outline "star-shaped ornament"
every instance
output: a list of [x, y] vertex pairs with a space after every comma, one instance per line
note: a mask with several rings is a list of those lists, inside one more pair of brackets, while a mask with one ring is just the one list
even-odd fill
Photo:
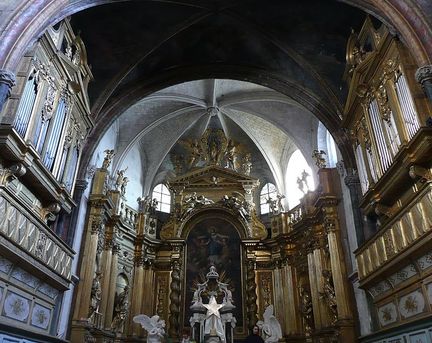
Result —
[[226, 305], [222, 304], [218, 304], [214, 296], [211, 296], [210, 300], [208, 304], [203, 304], [204, 307], [207, 308], [207, 317], [212, 316], [210, 315], [215, 315], [220, 318], [220, 316], [219, 309]]

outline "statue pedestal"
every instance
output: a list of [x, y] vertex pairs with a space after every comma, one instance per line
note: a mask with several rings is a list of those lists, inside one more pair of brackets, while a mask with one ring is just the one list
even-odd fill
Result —
[[216, 335], [210, 335], [205, 338], [205, 343], [220, 343], [220, 337]]

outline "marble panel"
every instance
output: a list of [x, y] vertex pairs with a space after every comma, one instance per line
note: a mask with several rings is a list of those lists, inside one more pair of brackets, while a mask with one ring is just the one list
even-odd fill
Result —
[[13, 263], [6, 259], [0, 256], [0, 271], [6, 274], [8, 274], [12, 268], [13, 264]]
[[47, 284], [43, 283], [42, 283], [37, 290], [41, 293], [45, 295], [54, 300], [55, 300], [59, 293], [60, 292]]
[[13, 271], [12, 272], [11, 276], [17, 280], [21, 281], [23, 283], [32, 288], [36, 288], [39, 284], [40, 282], [38, 279], [27, 272], [21, 269], [22, 268], [15, 267]]
[[410, 264], [405, 267], [396, 273], [395, 273], [388, 278], [388, 279], [394, 287], [401, 283], [416, 275], [417, 271], [414, 265]]
[[425, 308], [425, 300], [423, 295], [419, 289], [415, 291], [410, 293], [404, 296], [399, 299], [399, 310], [403, 318], [408, 318], [423, 312]]
[[33, 308], [31, 319], [31, 325], [43, 329], [47, 330], [50, 321], [51, 315], [51, 310], [48, 308], [36, 303]]
[[432, 266], [432, 252], [429, 252], [429, 253], [423, 256], [417, 260], [417, 263], [420, 269], [423, 270], [424, 270]]
[[30, 311], [30, 302], [28, 299], [21, 296], [13, 292], [8, 291], [6, 297], [3, 308], [3, 314], [8, 317], [19, 321], [26, 322], [28, 318]]
[[370, 294], [374, 297], [375, 297], [386, 292], [391, 289], [391, 286], [385, 279], [369, 289]]
[[395, 338], [391, 338], [385, 343], [404, 343], [404, 341], [402, 337], [393, 337]]
[[411, 334], [407, 337], [409, 337], [409, 343], [428, 343], [430, 342], [428, 338], [427, 339], [427, 334], [424, 330], [424, 332], [418, 332], [414, 334]]
[[385, 304], [385, 305], [378, 308], [378, 315], [381, 326], [385, 326], [390, 324], [396, 322], [397, 318], [397, 310], [396, 306], [392, 301], [391, 303]]
[[432, 283], [430, 283], [426, 286], [427, 290], [427, 295], [429, 303], [432, 305]]

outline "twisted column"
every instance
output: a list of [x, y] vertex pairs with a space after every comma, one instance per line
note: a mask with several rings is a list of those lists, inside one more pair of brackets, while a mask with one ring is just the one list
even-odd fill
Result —
[[179, 320], [181, 303], [180, 305], [181, 297], [181, 265], [179, 260], [175, 260], [172, 264], [171, 280], [170, 289], [170, 304], [169, 329], [169, 333], [171, 337], [178, 337], [180, 329], [180, 324]]

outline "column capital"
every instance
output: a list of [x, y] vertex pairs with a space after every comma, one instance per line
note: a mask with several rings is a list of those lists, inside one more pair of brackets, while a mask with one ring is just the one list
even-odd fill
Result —
[[415, 77], [416, 81], [422, 85], [427, 81], [432, 82], [432, 65], [425, 65], [419, 68], [418, 68], [415, 74]]
[[75, 185], [75, 190], [78, 192], [84, 192], [87, 187], [89, 183], [88, 181], [79, 179], [81, 180], [76, 180]]
[[16, 82], [16, 79], [15, 74], [10, 71], [6, 70], [0, 69], [0, 84], [4, 84], [5, 85], [9, 88], [8, 92], [8, 96], [10, 96], [10, 92], [12, 87], [15, 86]]
[[344, 178], [345, 185], [349, 187], [355, 185], [360, 184], [360, 180], [357, 171], [352, 169], [348, 169], [347, 172], [346, 176]]

